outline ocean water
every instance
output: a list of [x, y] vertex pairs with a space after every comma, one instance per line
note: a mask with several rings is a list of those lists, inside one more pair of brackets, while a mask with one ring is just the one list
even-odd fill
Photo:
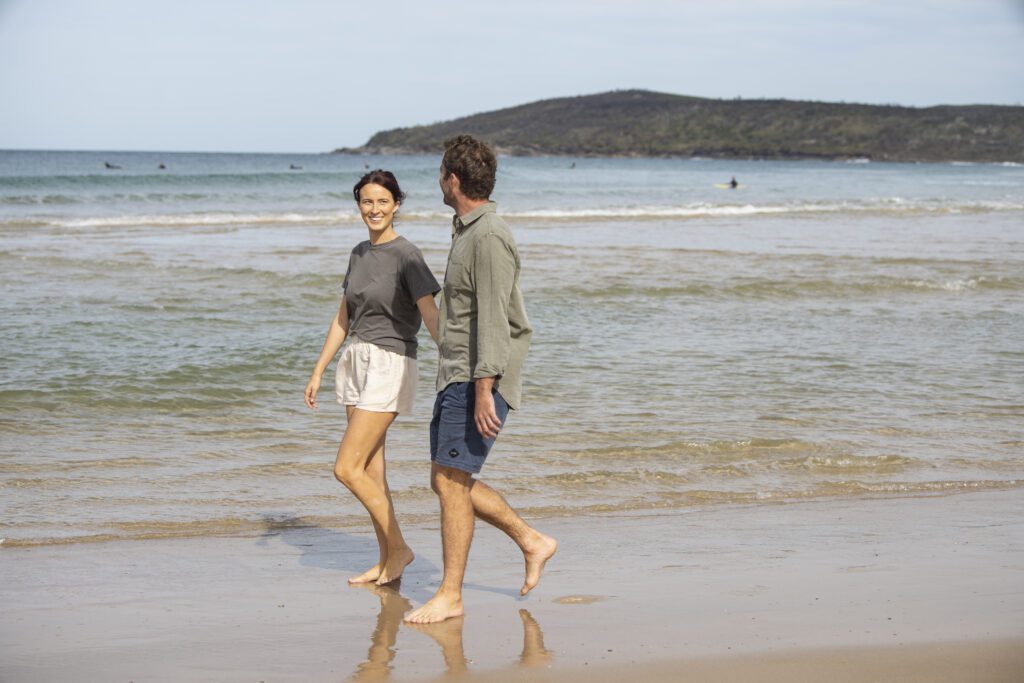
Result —
[[[522, 284], [535, 334], [526, 370], [524, 407], [512, 416], [482, 476], [531, 517], [856, 497], [878, 500], [1024, 486], [1024, 169], [1020, 166], [616, 159], [502, 158], [495, 197], [518, 238], [524, 265]], [[366, 236], [349, 191], [366, 166], [393, 169], [409, 196], [396, 229], [421, 247], [429, 264], [442, 278], [451, 219], [436, 187], [438, 157], [38, 152], [2, 151], [0, 155], [0, 340], [0, 533], [7, 546], [247, 532], [292, 526], [370, 529], [363, 507], [332, 477], [333, 460], [345, 423], [343, 407], [333, 402], [333, 364], [325, 377], [319, 411], [305, 409], [301, 394], [337, 305], [348, 252]], [[435, 520], [438, 503], [429, 488], [427, 434], [437, 353], [424, 331], [418, 407], [398, 420], [388, 436], [388, 472], [401, 521]], [[718, 189], [734, 175], [742, 188]]]

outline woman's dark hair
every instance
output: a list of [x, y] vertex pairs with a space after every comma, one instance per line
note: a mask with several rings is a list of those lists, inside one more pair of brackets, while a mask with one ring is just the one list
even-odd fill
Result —
[[462, 134], [444, 141], [445, 150], [442, 164], [447, 174], [454, 174], [459, 178], [461, 192], [470, 199], [489, 199], [495, 185], [497, 162], [494, 152], [486, 143], [470, 135]]
[[360, 201], [360, 191], [366, 184], [374, 184], [382, 186], [390, 192], [396, 204], [400, 204], [405, 200], [405, 195], [400, 188], [397, 180], [393, 174], [389, 171], [377, 169], [369, 172], [363, 175], [353, 188], [353, 192], [354, 198], [357, 203]]

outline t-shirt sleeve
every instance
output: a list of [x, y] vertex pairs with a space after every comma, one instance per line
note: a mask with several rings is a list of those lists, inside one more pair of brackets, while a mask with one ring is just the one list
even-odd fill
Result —
[[352, 266], [354, 261], [356, 257], [356, 252], [354, 248], [350, 256], [349, 261], [342, 285], [342, 293], [344, 293], [348, 290], [350, 279], [352, 272]]
[[433, 295], [440, 291], [441, 287], [427, 265], [420, 251], [416, 249], [408, 254], [403, 264], [402, 273], [402, 281], [413, 302], [418, 301], [422, 296]]

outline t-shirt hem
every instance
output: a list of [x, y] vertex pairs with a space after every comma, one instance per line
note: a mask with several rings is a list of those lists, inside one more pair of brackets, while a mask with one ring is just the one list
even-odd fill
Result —
[[357, 334], [354, 335], [360, 342], [370, 343], [382, 349], [388, 351], [413, 359], [417, 359], [418, 342], [412, 344], [410, 349], [408, 344], [404, 344], [403, 348], [399, 348], [374, 340], [361, 337]]

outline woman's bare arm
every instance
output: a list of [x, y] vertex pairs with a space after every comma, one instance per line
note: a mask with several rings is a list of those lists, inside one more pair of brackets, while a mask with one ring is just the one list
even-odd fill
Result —
[[438, 309], [435, 301], [433, 295], [425, 295], [417, 300], [416, 304], [422, 317], [423, 321], [435, 343], [438, 343]]
[[322, 375], [341, 347], [347, 335], [349, 323], [345, 296], [341, 300], [338, 312], [332, 319], [328, 329], [325, 341], [304, 393], [306, 405], [312, 409], [317, 407], [316, 397], [322, 380]]

